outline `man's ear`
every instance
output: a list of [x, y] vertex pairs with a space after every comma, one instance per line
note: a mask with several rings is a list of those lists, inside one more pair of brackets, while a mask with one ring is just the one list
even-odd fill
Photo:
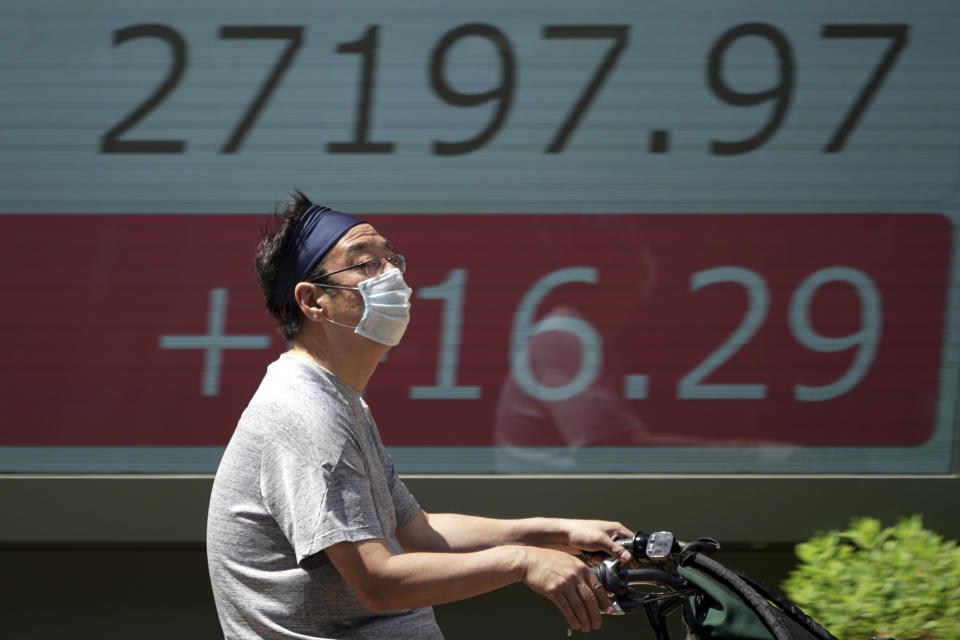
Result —
[[325, 313], [324, 306], [321, 300], [324, 294], [321, 287], [305, 282], [301, 282], [296, 285], [294, 293], [294, 297], [301, 311], [307, 319], [316, 322], [323, 321]]

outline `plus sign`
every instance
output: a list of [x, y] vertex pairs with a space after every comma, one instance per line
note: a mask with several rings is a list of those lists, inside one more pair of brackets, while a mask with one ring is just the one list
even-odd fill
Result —
[[217, 396], [219, 392], [220, 373], [222, 361], [222, 352], [226, 349], [266, 349], [270, 343], [270, 335], [224, 335], [228, 293], [227, 288], [215, 288], [210, 291], [207, 319], [207, 333], [203, 335], [161, 335], [158, 348], [165, 349], [205, 349], [203, 377], [203, 396]]

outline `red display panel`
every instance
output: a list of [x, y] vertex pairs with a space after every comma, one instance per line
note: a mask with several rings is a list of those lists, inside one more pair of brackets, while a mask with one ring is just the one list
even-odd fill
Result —
[[[366, 393], [386, 444], [416, 446], [708, 445], [909, 446], [924, 443], [935, 429], [951, 252], [951, 222], [933, 214], [450, 215], [367, 216], [408, 258], [407, 282], [414, 288], [412, 321], [405, 337], [376, 372]], [[0, 215], [5, 248], [0, 371], [0, 445], [224, 445], [267, 365], [286, 347], [264, 309], [251, 267], [261, 218], [236, 215]]]

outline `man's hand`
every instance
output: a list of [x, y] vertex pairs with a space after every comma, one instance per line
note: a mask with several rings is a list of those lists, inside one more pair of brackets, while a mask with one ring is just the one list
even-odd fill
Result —
[[608, 596], [599, 581], [588, 566], [579, 560], [561, 551], [526, 546], [523, 550], [523, 582], [533, 590], [550, 599], [565, 617], [571, 629], [586, 631], [599, 629], [601, 625], [601, 610], [610, 613], [613, 609]]
[[572, 554], [576, 554], [584, 552], [596, 552], [591, 559], [591, 564], [597, 564], [606, 556], [616, 557], [624, 564], [630, 563], [632, 559], [630, 552], [622, 546], [616, 543], [614, 539], [629, 539], [633, 538], [634, 533], [623, 525], [616, 522], [589, 520], [561, 519], [555, 521], [558, 529], [558, 534], [548, 542], [545, 546]]

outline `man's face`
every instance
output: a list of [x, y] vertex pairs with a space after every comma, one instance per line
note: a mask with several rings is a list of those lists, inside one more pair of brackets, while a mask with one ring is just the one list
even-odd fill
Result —
[[[361, 264], [369, 260], [394, 256], [396, 252], [391, 244], [370, 224], [364, 223], [353, 227], [346, 232], [328, 253], [325, 260], [326, 271], [331, 272]], [[321, 298], [330, 319], [347, 324], [357, 324], [362, 316], [364, 308], [362, 298], [358, 291], [338, 289], [325, 289], [321, 288]], [[361, 267], [344, 271], [329, 277], [330, 284], [352, 287], [369, 278]], [[384, 269], [395, 269], [392, 264], [386, 263]]]

